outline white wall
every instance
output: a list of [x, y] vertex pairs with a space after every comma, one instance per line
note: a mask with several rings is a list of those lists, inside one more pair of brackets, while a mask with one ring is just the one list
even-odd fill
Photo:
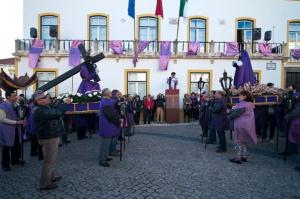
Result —
[[[235, 18], [240, 17], [251, 17], [256, 19], [256, 27], [261, 27], [263, 32], [267, 30], [272, 30], [273, 25], [275, 28], [275, 42], [279, 42], [286, 41], [287, 35], [287, 20], [292, 19], [300, 19], [300, 2], [281, 0], [219, 0], [189, 0], [188, 16], [200, 15], [209, 17], [209, 40], [220, 41], [233, 41], [235, 38]], [[87, 14], [97, 12], [109, 14], [110, 18], [110, 39], [133, 39], [133, 20], [127, 14], [128, 0], [42, 0], [26, 0], [24, 3], [24, 38], [29, 38], [29, 31], [30, 27], [37, 27], [39, 13], [50, 12], [60, 13], [61, 19], [61, 39], [87, 39]], [[161, 35], [161, 40], [174, 40], [176, 36], [176, 25], [169, 25], [169, 18], [178, 18], [179, 0], [163, 0], [165, 18], [162, 22]], [[148, 13], [154, 14], [155, 10], [156, 0], [136, 0], [136, 15]], [[187, 23], [182, 20], [179, 35], [179, 40], [187, 40]], [[220, 24], [220, 20], [224, 20], [225, 24]], [[127, 20], [122, 24], [121, 19]]]
[[[174, 60], [170, 60], [168, 71], [163, 72], [158, 70], [159, 59], [139, 59], [136, 69], [150, 69], [150, 94], [156, 95], [164, 91], [167, 87], [166, 80], [172, 71], [176, 72], [179, 79], [179, 86], [181, 98], [187, 91], [187, 84], [188, 78], [187, 76], [188, 70], [213, 70], [213, 79], [212, 86], [213, 90], [221, 89], [219, 81], [225, 68], [229, 75], [233, 77], [235, 69], [232, 66], [232, 60], [228, 59], [229, 60], [216, 59], [212, 65], [210, 59], [178, 59], [175, 65]], [[120, 59], [117, 63], [117, 60], [113, 58], [107, 58], [98, 63], [98, 67], [100, 72], [101, 83], [100, 81], [101, 88], [107, 87], [111, 89], [118, 89], [124, 92], [124, 69], [133, 69], [132, 64], [132, 59]], [[253, 70], [262, 70], [262, 83], [274, 82], [276, 86], [280, 87], [281, 83], [281, 61], [273, 61], [277, 66], [275, 71], [266, 70], [266, 64], [270, 60], [252, 60]], [[72, 67], [67, 67], [68, 62], [68, 58], [64, 57], [59, 62], [53, 58], [43, 57], [39, 64], [39, 68], [58, 68], [58, 76], [71, 68]], [[26, 71], [30, 76], [33, 72], [33, 70], [28, 70], [27, 66], [28, 62], [28, 58], [24, 57], [20, 60], [19, 67], [19, 73], [23, 75]], [[59, 85], [59, 93], [63, 93], [72, 91], [72, 79], [69, 79]], [[73, 91], [77, 91], [81, 80], [79, 73], [73, 79], [74, 84]], [[32, 88], [28, 89], [28, 94], [32, 94]]]

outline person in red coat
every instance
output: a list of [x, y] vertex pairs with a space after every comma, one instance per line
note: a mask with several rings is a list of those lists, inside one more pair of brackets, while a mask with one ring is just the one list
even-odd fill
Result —
[[147, 95], [147, 98], [144, 99], [144, 124], [146, 124], [147, 120], [149, 125], [151, 120], [151, 115], [154, 108], [154, 101], [152, 97], [150, 96], [152, 95]]

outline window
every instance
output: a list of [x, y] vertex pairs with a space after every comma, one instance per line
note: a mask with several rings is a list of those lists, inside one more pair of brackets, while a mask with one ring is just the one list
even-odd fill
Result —
[[[37, 89], [42, 86], [49, 82], [50, 81], [56, 78], [57, 71], [55, 70], [57, 69], [36, 69], [37, 75], [37, 79], [38, 79], [36, 84], [36, 88], [34, 89]], [[56, 96], [57, 92], [57, 87], [54, 87], [47, 92], [49, 92], [51, 96]]]
[[39, 35], [40, 39], [43, 39], [45, 44], [45, 49], [50, 50], [48, 49], [54, 48], [55, 42], [52, 40], [56, 39], [52, 37], [50, 35], [50, 29], [51, 27], [55, 27], [57, 31], [57, 36], [59, 39], [59, 33], [60, 29], [59, 24], [59, 15], [57, 14], [50, 13], [46, 13], [44, 14], [40, 14], [39, 17]]
[[207, 41], [207, 19], [201, 18], [191, 18], [189, 21], [189, 26], [188, 24], [189, 29], [189, 33], [188, 40], [192, 42], [201, 42], [200, 45], [200, 52], [205, 52], [206, 48], [205, 42]]
[[257, 82], [261, 84], [262, 83], [261, 80], [261, 70], [254, 70], [253, 73], [254, 71], [254, 75], [255, 77]]
[[299, 21], [291, 22], [289, 22], [288, 29], [288, 35], [289, 49], [299, 49], [300, 47], [300, 19]]
[[[105, 50], [107, 46], [105, 45], [107, 44], [106, 40], [108, 40], [108, 16], [102, 15], [90, 15], [88, 16], [89, 32], [89, 40], [93, 40], [91, 41], [98, 40], [99, 42], [98, 47], [101, 51]], [[90, 43], [90, 47], [91, 46], [94, 44]]]
[[[139, 40], [142, 41], [158, 41], [159, 39], [159, 19], [156, 17], [148, 16], [138, 17], [138, 30]], [[153, 51], [158, 48], [157, 42], [152, 42], [147, 49], [144, 50], [146, 51]]]
[[149, 70], [126, 70], [125, 73], [125, 81], [126, 85], [125, 89], [125, 93], [132, 95], [138, 94], [141, 98], [142, 97], [146, 96], [149, 91]]
[[200, 77], [202, 77], [202, 81], [207, 82], [204, 85], [204, 89], [203, 87], [202, 92], [204, 91], [209, 92], [211, 89], [211, 77], [212, 79], [211, 71], [189, 71], [188, 74], [188, 91], [189, 93], [196, 92], [194, 93], [199, 93], [200, 91], [198, 87], [198, 82], [200, 79]]
[[237, 30], [235, 31], [239, 30], [243, 30], [244, 37], [244, 41], [247, 42], [252, 42], [252, 32], [254, 27], [255, 29], [255, 23], [254, 19], [238, 19], [237, 22]]

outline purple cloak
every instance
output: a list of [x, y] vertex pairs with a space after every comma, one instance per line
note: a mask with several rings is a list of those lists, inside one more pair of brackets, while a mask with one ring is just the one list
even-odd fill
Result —
[[[16, 125], [12, 125], [6, 124], [0, 122], [0, 145], [2, 146], [6, 146], [11, 147], [14, 145], [15, 135]], [[0, 109], [2, 109], [6, 114], [6, 118], [12, 120], [17, 120], [17, 116], [12, 104], [10, 104], [10, 103], [6, 101], [0, 104]], [[18, 127], [19, 139], [19, 143], [21, 143], [21, 132], [19, 128]]]
[[243, 64], [242, 66], [236, 68], [234, 79], [234, 85], [237, 89], [238, 88], [245, 85], [243, 84], [250, 82], [252, 85], [256, 83], [256, 79], [253, 72], [252, 67], [252, 65], [248, 54], [247, 51], [243, 50], [241, 53], [241, 60]]
[[245, 112], [239, 117], [234, 120], [234, 133], [237, 135], [235, 136], [238, 140], [237, 141], [242, 144], [247, 143], [251, 143], [256, 144], [257, 142], [256, 129], [255, 122], [254, 109], [255, 107], [253, 103], [249, 102], [241, 101], [243, 102], [238, 103], [234, 109], [238, 109], [245, 108]]
[[99, 83], [92, 81], [93, 78], [95, 74], [95, 71], [94, 73], [90, 73], [86, 66], [84, 64], [81, 68], [80, 73], [80, 75], [82, 79], [82, 81], [79, 87], [77, 92], [83, 94], [87, 92], [87, 91], [100, 90], [100, 86]]
[[290, 124], [289, 135], [288, 140], [293, 143], [298, 144], [300, 144], [300, 118], [295, 118], [297, 119], [292, 120]]

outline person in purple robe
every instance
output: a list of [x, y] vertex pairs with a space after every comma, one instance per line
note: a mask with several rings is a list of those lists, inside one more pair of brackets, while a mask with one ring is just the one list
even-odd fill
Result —
[[238, 62], [233, 62], [233, 65], [236, 69], [234, 77], [234, 85], [237, 89], [238, 88], [242, 86], [246, 83], [256, 84], [256, 80], [255, 76], [253, 72], [251, 61], [249, 56], [246, 50], [242, 50], [240, 55], [239, 60]]
[[2, 146], [2, 160], [1, 164], [4, 171], [11, 171], [11, 165], [21, 164], [25, 162], [20, 161], [21, 153], [21, 132], [20, 125], [25, 125], [26, 122], [23, 119], [18, 121], [16, 112], [14, 108], [16, 101], [17, 96], [15, 91], [6, 91], [5, 96], [7, 100], [0, 104], [0, 146]]
[[112, 98], [112, 93], [109, 89], [105, 88], [102, 92], [103, 97], [100, 103], [99, 125], [101, 128], [99, 129], [100, 143], [99, 161], [99, 165], [103, 167], [108, 167], [110, 166], [108, 162], [109, 161], [113, 159], [109, 158], [108, 157], [112, 138], [117, 136], [120, 132], [120, 126], [121, 128], [123, 122], [118, 112], [115, 108], [114, 105], [114, 101], [110, 98]]
[[221, 91], [216, 91], [215, 95], [215, 99], [213, 104], [211, 108], [212, 115], [211, 116], [211, 128], [216, 130], [219, 140], [219, 145], [216, 151], [218, 153], [223, 153], [227, 151], [227, 149], [225, 131], [229, 129], [229, 122], [227, 118], [227, 100], [223, 97], [224, 95], [225, 94]]
[[[295, 109], [291, 112], [286, 115], [286, 120], [287, 120], [289, 124], [289, 128], [288, 138], [289, 142], [293, 143], [294, 144], [300, 145], [300, 99], [298, 98], [296, 103], [295, 105]], [[300, 166], [296, 167], [295, 168], [296, 171], [300, 171]]]
[[[79, 87], [77, 92], [83, 94], [85, 94], [87, 91], [100, 90], [100, 86], [99, 83], [94, 81], [95, 76], [97, 76], [97, 71], [91, 72], [89, 71], [86, 65], [81, 66], [80, 75], [82, 79], [82, 81]], [[96, 66], [97, 65], [93, 66], [96, 67]]]
[[239, 97], [240, 101], [237, 105], [233, 107], [233, 110], [229, 117], [229, 118], [233, 120], [234, 124], [234, 136], [235, 148], [237, 152], [236, 157], [233, 158], [229, 160], [230, 162], [240, 164], [243, 162], [247, 162], [247, 154], [246, 144], [256, 144], [257, 142], [255, 123], [254, 109], [255, 107], [253, 103], [252, 104], [253, 99], [250, 93], [246, 91], [241, 91]]

